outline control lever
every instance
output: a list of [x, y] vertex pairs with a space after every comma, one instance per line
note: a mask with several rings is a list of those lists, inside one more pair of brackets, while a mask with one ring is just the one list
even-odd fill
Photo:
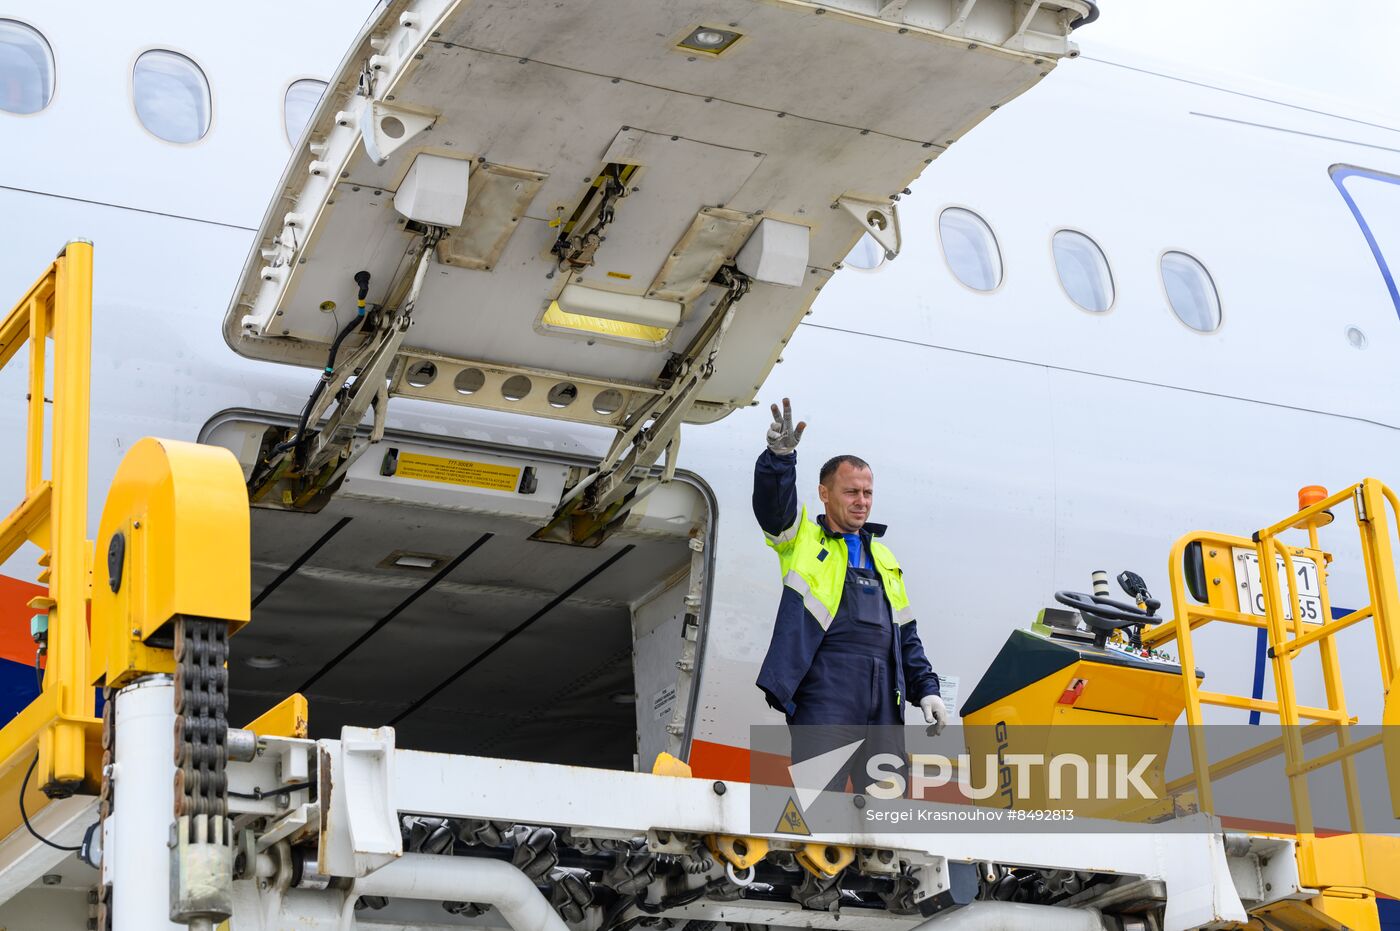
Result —
[[[1140, 575], [1129, 570], [1124, 570], [1117, 576], [1117, 580], [1123, 591], [1133, 599], [1140, 609], [1144, 610], [1149, 616], [1154, 616], [1160, 607], [1160, 602], [1152, 598], [1144, 581]], [[1142, 625], [1137, 625], [1129, 630], [1129, 643], [1135, 647], [1141, 647], [1141, 639]]]
[[1149, 616], [1154, 615], [1160, 607], [1160, 602], [1152, 597], [1142, 577], [1136, 573], [1125, 569], [1117, 576], [1117, 580], [1123, 591], [1131, 597], [1141, 609], [1145, 610]]

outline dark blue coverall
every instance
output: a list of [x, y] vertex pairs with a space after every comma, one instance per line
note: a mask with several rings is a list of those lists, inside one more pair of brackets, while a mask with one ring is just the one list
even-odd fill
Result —
[[[859, 740], [864, 740], [846, 767], [833, 778], [828, 790], [841, 791], [848, 776], [858, 792], [869, 782], [866, 769], [869, 758], [882, 752], [904, 757], [902, 733], [904, 699], [916, 704], [925, 696], [939, 694], [939, 685], [912, 621], [898, 627], [870, 554], [870, 539], [883, 534], [886, 526], [867, 522], [858, 535], [846, 535], [849, 561], [839, 609], [825, 632], [803, 605], [801, 596], [785, 585], [772, 640], [757, 682], [771, 705], [785, 713], [792, 737], [792, 761], [796, 763]], [[796, 480], [797, 454], [780, 455], [765, 449], [756, 462], [752, 503], [756, 519], [766, 533], [776, 536], [793, 525], [799, 514]], [[816, 520], [828, 537], [844, 536], [828, 529], [823, 515]]]

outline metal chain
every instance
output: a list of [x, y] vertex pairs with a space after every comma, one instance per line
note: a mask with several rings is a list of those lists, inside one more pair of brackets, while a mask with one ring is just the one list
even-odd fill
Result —
[[[101, 743], [103, 752], [101, 770], [102, 775], [99, 799], [99, 836], [105, 837], [105, 822], [112, 812], [113, 804], [113, 785], [111, 777], [115, 751], [114, 710], [116, 690], [103, 688], [103, 699]], [[111, 920], [110, 907], [112, 888], [110, 884], [103, 882], [100, 874], [98, 884], [91, 897], [96, 908], [95, 922], [89, 925], [95, 931], [111, 931]]]
[[180, 616], [175, 621], [175, 654], [177, 669], [175, 681], [175, 762], [177, 767], [174, 817], [190, 816], [192, 832], [198, 816], [207, 816], [210, 822], [207, 837], [215, 837], [214, 822], [227, 817], [227, 687], [228, 621]]
[[[175, 782], [174, 819], [189, 815], [190, 832], [208, 837], [224, 836], [226, 831], [217, 831], [215, 822], [227, 819], [227, 690], [228, 624], [224, 621], [178, 616], [175, 620], [175, 723], [174, 744]], [[115, 690], [105, 689], [102, 721], [103, 771], [99, 810], [102, 823], [110, 816], [114, 806], [114, 789], [110, 776], [115, 750]], [[96, 889], [96, 931], [111, 931], [111, 885], [102, 883]], [[196, 825], [201, 817], [209, 819], [205, 831], [199, 831]]]

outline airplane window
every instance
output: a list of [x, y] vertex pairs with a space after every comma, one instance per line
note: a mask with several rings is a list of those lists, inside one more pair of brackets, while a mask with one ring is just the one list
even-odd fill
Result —
[[1202, 332], [1211, 332], [1218, 328], [1221, 322], [1221, 311], [1218, 294], [1209, 273], [1198, 260], [1182, 252], [1166, 252], [1161, 259], [1161, 274], [1172, 310], [1181, 321], [1193, 329]]
[[208, 132], [211, 119], [211, 101], [209, 85], [203, 73], [192, 60], [178, 53], [162, 50], [151, 50], [142, 54], [134, 65], [132, 84], [133, 100], [137, 115], [146, 129], [161, 139], [176, 143], [191, 143], [199, 140]]
[[55, 85], [55, 68], [51, 48], [41, 34], [29, 26], [14, 20], [0, 19], [0, 110], [21, 114], [30, 114], [43, 110], [51, 100]]
[[843, 264], [852, 267], [863, 270], [874, 270], [883, 264], [886, 258], [884, 248], [868, 233], [862, 236], [845, 258]]
[[1084, 234], [1070, 230], [1060, 230], [1053, 235], [1052, 246], [1056, 267], [1061, 283], [1072, 300], [1084, 310], [1097, 313], [1107, 311], [1114, 302], [1114, 286], [1107, 260], [1095, 242]]
[[293, 81], [287, 89], [284, 99], [284, 127], [288, 143], [295, 146], [306, 129], [318, 103], [327, 86], [327, 82], [310, 79]]
[[1002, 280], [1002, 265], [995, 237], [991, 229], [981, 217], [971, 211], [956, 207], [949, 207], [940, 214], [939, 227], [945, 257], [951, 269], [960, 282], [974, 290], [987, 291], [995, 289]]

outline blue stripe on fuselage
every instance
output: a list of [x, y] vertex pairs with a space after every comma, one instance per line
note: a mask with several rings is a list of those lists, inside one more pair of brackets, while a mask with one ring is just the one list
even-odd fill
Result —
[[[0, 658], [0, 722], [7, 722], [13, 719], [39, 695], [39, 683], [35, 667], [31, 664]], [[94, 716], [101, 717], [103, 704], [101, 689], [95, 689]]]

